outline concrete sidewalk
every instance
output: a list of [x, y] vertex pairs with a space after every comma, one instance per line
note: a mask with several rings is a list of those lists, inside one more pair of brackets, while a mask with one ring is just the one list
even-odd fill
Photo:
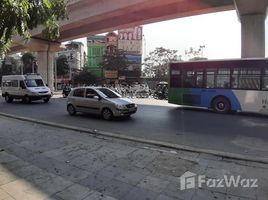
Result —
[[[98, 138], [85, 133], [64, 130], [22, 121], [0, 117], [0, 200], [7, 200], [11, 199], [24, 200], [54, 199], [59, 200], [95, 200], [99, 199], [108, 200], [120, 199], [125, 200], [173, 200], [177, 199], [202, 200], [222, 199], [227, 200], [237, 199], [248, 200], [268, 200], [268, 165], [258, 163], [225, 159], [211, 155], [172, 150], [143, 144], [107, 138]], [[251, 188], [245, 187], [209, 187], [203, 184], [201, 188], [196, 188], [181, 190], [181, 181], [180, 176], [190, 171], [196, 180], [198, 175], [204, 175], [206, 180], [222, 179], [225, 175], [253, 179], [257, 179], [257, 187]]]

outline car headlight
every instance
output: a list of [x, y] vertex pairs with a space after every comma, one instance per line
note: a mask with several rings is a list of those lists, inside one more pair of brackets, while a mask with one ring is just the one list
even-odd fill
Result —
[[126, 106], [124, 105], [120, 105], [116, 104], [116, 108], [119, 109], [126, 109]]

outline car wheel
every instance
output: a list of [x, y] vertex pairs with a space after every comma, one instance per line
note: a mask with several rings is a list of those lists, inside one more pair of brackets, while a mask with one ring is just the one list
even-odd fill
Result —
[[11, 103], [13, 100], [12, 96], [11, 98], [7, 93], [5, 96], [5, 100], [7, 103]]
[[113, 118], [113, 114], [111, 110], [107, 108], [104, 108], [102, 112], [102, 115], [103, 119], [107, 120], [111, 120]]
[[231, 107], [230, 102], [224, 97], [217, 97], [217, 98], [213, 100], [212, 106], [214, 111], [218, 113], [228, 113], [230, 111]]
[[31, 103], [31, 98], [28, 96], [24, 96], [23, 101], [23, 102], [27, 104]]
[[70, 105], [67, 106], [67, 110], [70, 116], [71, 115], [72, 116], [76, 114], [76, 111], [74, 106], [70, 104]]
[[45, 102], [43, 103], [48, 103], [50, 99], [51, 98], [47, 98], [43, 100]]

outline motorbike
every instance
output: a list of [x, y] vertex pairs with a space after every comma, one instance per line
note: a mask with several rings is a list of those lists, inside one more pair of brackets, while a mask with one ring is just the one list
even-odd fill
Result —
[[64, 88], [63, 88], [62, 92], [63, 98], [66, 98], [69, 94], [71, 90], [71, 88], [70, 87], [66, 87]]
[[153, 94], [153, 96], [155, 99], [166, 100], [168, 99], [168, 83], [166, 82], [159, 82], [157, 85], [156, 89]]
[[168, 94], [169, 93], [160, 91], [156, 91], [153, 93], [153, 97], [156, 99], [163, 100], [167, 100], [168, 98]]

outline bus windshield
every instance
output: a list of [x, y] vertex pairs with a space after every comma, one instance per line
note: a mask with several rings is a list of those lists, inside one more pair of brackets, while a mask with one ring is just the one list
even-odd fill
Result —
[[44, 84], [42, 80], [43, 79], [26, 79], [25, 82], [27, 87], [40, 87], [44, 86]]

